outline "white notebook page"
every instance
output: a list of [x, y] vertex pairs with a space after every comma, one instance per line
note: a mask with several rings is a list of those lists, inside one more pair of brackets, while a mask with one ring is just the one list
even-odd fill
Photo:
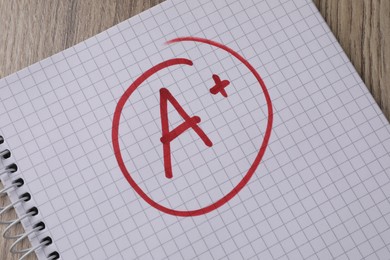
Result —
[[[0, 113], [1, 131], [13, 156], [8, 161], [16, 161], [20, 170], [2, 181], [23, 177], [26, 184], [17, 193], [30, 192], [33, 200], [16, 207], [20, 215], [32, 206], [39, 208], [39, 215], [23, 223], [28, 231], [38, 220], [43, 220], [47, 227], [44, 232], [31, 237], [33, 244], [48, 235], [54, 240], [53, 245], [37, 252], [40, 260], [56, 249], [63, 259], [212, 259], [247, 259], [251, 258], [268, 259], [387, 259], [390, 254], [390, 126], [312, 2], [304, 0], [230, 1], [177, 1], [163, 3], [71, 48], [33, 65], [0, 81]], [[263, 143], [269, 119], [266, 96], [257, 79], [243, 63], [222, 49], [199, 42], [181, 42], [166, 44], [170, 39], [191, 36], [212, 40], [229, 47], [248, 61], [262, 78], [272, 100], [273, 122], [269, 142], [259, 165], [247, 184], [227, 202], [205, 214], [184, 217], [170, 214], [146, 202], [124, 176], [114, 152], [112, 134], [114, 113], [121, 98], [132, 83], [153, 66], [171, 59], [181, 58], [193, 61], [193, 65], [174, 65], [151, 75], [127, 98], [120, 115], [118, 137], [121, 154], [125, 167], [138, 187], [152, 200], [165, 208], [183, 212], [207, 207], [234, 190], [250, 169]], [[210, 148], [193, 128], [189, 128], [171, 142], [172, 178], [167, 178], [163, 155], [160, 88], [166, 88], [190, 117], [198, 116], [201, 121], [197, 125], [213, 143]], [[185, 121], [168, 101], [169, 130], [174, 129]], [[224, 88], [227, 98], [220, 92], [212, 94], [210, 89], [215, 85], [214, 74], [231, 83]]]

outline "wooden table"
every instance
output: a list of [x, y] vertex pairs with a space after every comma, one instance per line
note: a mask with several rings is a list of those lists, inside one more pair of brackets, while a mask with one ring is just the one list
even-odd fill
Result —
[[[16, 71], [65, 49], [157, 4], [160, 0], [67, 0], [0, 0], [0, 79]], [[389, 120], [390, 117], [390, 0], [313, 0], [317, 6], [371, 92]], [[0, 238], [0, 259], [6, 260], [19, 259], [8, 252], [11, 243], [7, 242]], [[0, 199], [0, 205], [6, 203], [4, 199]], [[5, 228], [1, 226], [0, 233]]]

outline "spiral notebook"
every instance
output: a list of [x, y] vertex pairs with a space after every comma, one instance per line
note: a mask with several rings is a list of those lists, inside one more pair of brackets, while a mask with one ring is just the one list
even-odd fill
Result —
[[[364, 259], [389, 259], [390, 252], [390, 126], [313, 3], [305, 0], [203, 1], [175, 0], [165, 2], [66, 50], [0, 80], [1, 180], [12, 204], [2, 208], [1, 216], [13, 207], [19, 216], [18, 220], [3, 220], [10, 225], [3, 236], [15, 240], [10, 250], [22, 258], [35, 252], [39, 259]], [[11, 229], [21, 221], [26, 234], [12, 236]], [[20, 241], [28, 236], [32, 248], [21, 248]]]

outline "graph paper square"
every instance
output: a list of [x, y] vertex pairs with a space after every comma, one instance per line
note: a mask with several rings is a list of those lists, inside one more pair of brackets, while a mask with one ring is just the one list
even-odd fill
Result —
[[[12, 150], [12, 158], [1, 161], [2, 167], [16, 161], [19, 171], [1, 178], [9, 186], [12, 180], [21, 177], [27, 184], [9, 194], [12, 201], [25, 191], [32, 195], [31, 201], [19, 204], [16, 208], [19, 216], [34, 205], [40, 210], [38, 215], [22, 222], [28, 232], [37, 221], [44, 221], [47, 229], [29, 236], [34, 247], [45, 236], [53, 237], [53, 244], [36, 251], [39, 259], [45, 259], [50, 252], [58, 251], [63, 259], [247, 259], [251, 258], [270, 259], [387, 259], [390, 254], [390, 126], [374, 100], [312, 2], [308, 0], [192, 1], [170, 0], [119, 24], [75, 46], [0, 80], [0, 111], [1, 133], [7, 141], [0, 146]], [[200, 216], [182, 217], [164, 213], [145, 201], [127, 180], [119, 166], [113, 147], [112, 130], [115, 110], [121, 97], [140, 76], [153, 66], [174, 58], [191, 59], [192, 66], [173, 66], [155, 73], [144, 81], [124, 104], [119, 126], [119, 144], [124, 163], [134, 181], [155, 202], [167, 208], [184, 211], [206, 207], [233, 190], [243, 178], [260, 149], [269, 117], [266, 98], [257, 80], [240, 61], [218, 48], [193, 42], [166, 44], [168, 40], [188, 36], [204, 38], [226, 45], [246, 59], [260, 75], [270, 95], [273, 111], [273, 123], [270, 140], [263, 157], [253, 176], [238, 194], [218, 208]], [[173, 179], [167, 179], [162, 145], [161, 98], [158, 91], [165, 87], [189, 115], [201, 118], [199, 126], [213, 142], [212, 148], [207, 146], [191, 127], [170, 143]], [[225, 97], [220, 93], [213, 95], [210, 91], [214, 84], [213, 74], [229, 81]], [[183, 123], [183, 118], [168, 101], [169, 129], [173, 129]]]

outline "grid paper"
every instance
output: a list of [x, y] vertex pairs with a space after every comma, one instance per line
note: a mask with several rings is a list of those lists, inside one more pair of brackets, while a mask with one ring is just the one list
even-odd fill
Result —
[[[308, 0], [194, 1], [173, 0], [165, 2], [77, 45], [5, 78], [0, 81], [0, 112], [1, 132], [14, 156], [4, 163], [16, 161], [20, 170], [11, 177], [22, 177], [27, 184], [20, 190], [10, 193], [11, 199], [26, 191], [32, 193], [32, 200], [17, 207], [19, 215], [33, 205], [38, 207], [39, 215], [23, 223], [28, 231], [35, 222], [43, 220], [47, 227], [46, 231], [29, 237], [35, 246], [42, 237], [49, 235], [54, 239], [53, 245], [37, 252], [40, 260], [56, 249], [63, 259], [220, 259], [224, 258], [239, 259], [387, 259], [390, 254], [390, 126], [313, 4]], [[194, 36], [213, 40], [231, 48], [248, 60], [262, 77], [270, 94], [274, 111], [274, 121], [270, 141], [260, 165], [247, 185], [229, 202], [207, 214], [194, 217], [177, 217], [161, 212], [144, 201], [125, 180], [114, 155], [111, 136], [113, 114], [119, 99], [136, 78], [156, 64], [174, 58], [186, 58], [193, 60], [193, 66], [174, 66], [159, 72], [143, 83], [128, 100], [121, 115], [119, 131], [120, 146], [125, 165], [138, 185], [154, 200], [165, 207], [181, 210], [194, 210], [211, 204], [233, 189], [247, 172], [261, 145], [267, 123], [267, 105], [258, 83], [245, 66], [222, 50], [204, 44], [185, 42], [166, 45], [165, 41], [182, 36]], [[165, 179], [162, 149], [159, 90], [163, 87], [167, 88], [190, 116], [200, 116], [199, 126], [213, 142], [213, 147], [207, 147], [193, 130], [187, 130], [171, 143], [173, 179]], [[229, 80], [228, 97], [209, 94], [213, 84], [212, 73]], [[184, 121], [170, 105], [169, 122], [171, 130]], [[10, 176], [2, 180], [9, 184]]]

